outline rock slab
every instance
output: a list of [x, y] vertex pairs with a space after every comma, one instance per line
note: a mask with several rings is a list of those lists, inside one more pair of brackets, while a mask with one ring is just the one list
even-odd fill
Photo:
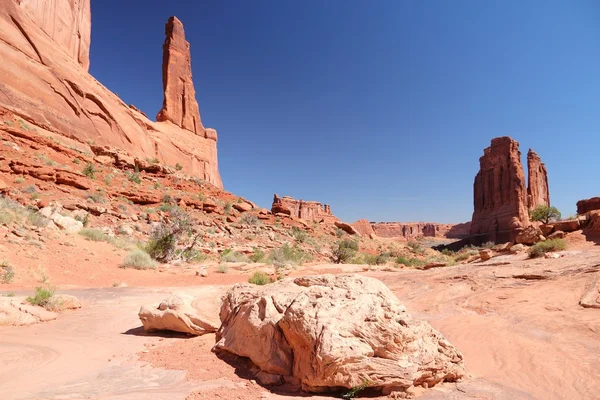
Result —
[[158, 305], [145, 305], [141, 307], [138, 315], [143, 325], [145, 331], [150, 332], [164, 330], [185, 333], [196, 335], [200, 335], [217, 331], [219, 324], [216, 315], [211, 315], [209, 310], [204, 310], [203, 305], [200, 300], [188, 295], [178, 294], [173, 294]]
[[250, 359], [260, 370], [262, 380], [266, 374], [274, 380], [299, 381], [306, 392], [321, 392], [357, 387], [365, 383], [385, 393], [401, 392], [418, 385], [429, 387], [444, 381], [455, 381], [465, 374], [462, 354], [426, 322], [413, 319], [388, 288], [376, 279], [353, 275], [322, 275], [287, 279], [264, 286], [238, 284], [228, 291], [223, 301], [220, 316], [222, 324], [218, 332], [214, 351], [225, 351]]

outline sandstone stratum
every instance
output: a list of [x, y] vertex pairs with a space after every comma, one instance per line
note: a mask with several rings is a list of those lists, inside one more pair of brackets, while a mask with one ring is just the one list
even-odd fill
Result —
[[[201, 123], [191, 75], [189, 44], [185, 40], [183, 27], [177, 19], [171, 18], [167, 24], [167, 37], [163, 51], [163, 81], [165, 100], [157, 122], [152, 121], [134, 107], [126, 105], [121, 99], [88, 74], [91, 27], [90, 0], [32, 1], [0, 0], [0, 52], [2, 59], [0, 66], [0, 110], [14, 114], [46, 136], [91, 154], [90, 143], [96, 146], [117, 148], [141, 159], [158, 159], [164, 164], [174, 167], [178, 164], [189, 173], [222, 188], [218, 167], [216, 131], [204, 128]], [[160, 72], [160, 65], [155, 65], [156, 70]]]

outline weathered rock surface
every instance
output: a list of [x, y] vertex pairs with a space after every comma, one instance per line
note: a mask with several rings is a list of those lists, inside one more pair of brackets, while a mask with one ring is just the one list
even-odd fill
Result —
[[594, 211], [589, 211], [588, 216], [589, 220], [587, 228], [588, 231], [594, 233], [600, 233], [600, 210], [596, 210]]
[[469, 236], [470, 223], [458, 224], [446, 224], [423, 222], [412, 223], [394, 222], [370, 222], [364, 219], [354, 222], [352, 225], [360, 234], [369, 237], [375, 236], [389, 238], [402, 238], [406, 240], [411, 240], [423, 237], [463, 238]]
[[479, 251], [479, 254], [481, 261], [485, 261], [490, 260], [493, 256], [493, 251], [490, 249], [483, 249]]
[[336, 227], [351, 235], [360, 235], [359, 231], [358, 231], [350, 224], [339, 221], [333, 222]]
[[[11, 113], [17, 116], [29, 130], [35, 130], [51, 138], [63, 138], [78, 142], [78, 147], [89, 148], [88, 143], [119, 148], [140, 159], [157, 158], [170, 165], [180, 164], [187, 175], [198, 177], [218, 187], [223, 187], [218, 169], [216, 131], [196, 125], [196, 135], [170, 122], [154, 122], [127, 105], [87, 73], [90, 23], [89, 0], [66, 0], [61, 2], [50, 0], [0, 0], [0, 106], [0, 113]], [[186, 99], [193, 95], [186, 90]], [[34, 171], [41, 173], [43, 169]]]
[[180, 20], [175, 17], [170, 17], [165, 28], [166, 39], [163, 48], [163, 78], [164, 98], [163, 105], [157, 116], [157, 121], [169, 121], [182, 128], [204, 136], [205, 132], [200, 119], [199, 107], [195, 97], [195, 90], [192, 78], [190, 44], [186, 41], [183, 25]]
[[517, 244], [532, 245], [540, 241], [545, 240], [540, 229], [532, 225], [531, 225], [521, 231], [520, 230], [515, 239]]
[[553, 224], [554, 226], [554, 231], [573, 232], [580, 229], [580, 221], [576, 219], [575, 220], [571, 220], [559, 221]]
[[28, 325], [53, 320], [57, 318], [57, 314], [53, 312], [45, 310], [44, 308], [30, 305], [25, 302], [25, 297], [16, 297], [12, 298], [4, 297], [0, 297], [0, 326], [15, 326]]
[[305, 391], [320, 392], [356, 387], [368, 381], [370, 386], [386, 392], [404, 391], [413, 386], [432, 386], [443, 381], [454, 381], [465, 375], [461, 353], [426, 322], [412, 319], [398, 300], [385, 285], [376, 279], [358, 276], [343, 276], [323, 275], [288, 279], [264, 286], [241, 284], [234, 286], [226, 295], [221, 310], [222, 325], [217, 334], [216, 351], [226, 351], [248, 358], [274, 382], [284, 379], [299, 380]]
[[539, 156], [530, 148], [527, 155], [528, 173], [528, 179], [529, 179], [527, 192], [528, 194], [528, 205], [530, 211], [541, 205], [550, 205], [550, 197], [548, 179], [546, 167]]
[[309, 221], [322, 221], [332, 223], [340, 220], [332, 214], [330, 206], [319, 202], [313, 201], [296, 200], [288, 196], [280, 197], [275, 193], [271, 210], [273, 214], [280, 213], [303, 219]]
[[361, 235], [367, 237], [372, 237], [376, 234], [371, 224], [368, 220], [364, 219], [362, 219], [352, 223], [352, 225], [360, 234]]
[[501, 137], [492, 139], [491, 146], [484, 150], [484, 154], [480, 159], [480, 170], [474, 180], [474, 210], [470, 234], [482, 241], [492, 241], [496, 243], [514, 241], [519, 230], [528, 226], [529, 222], [527, 194], [524, 172], [521, 162], [521, 156], [518, 143], [509, 137]]
[[577, 214], [582, 215], [594, 210], [600, 210], [600, 197], [593, 197], [593, 198], [581, 200], [577, 202]]
[[203, 309], [203, 305], [199, 300], [187, 295], [177, 295], [173, 294], [163, 301], [157, 306], [142, 306], [138, 314], [145, 331], [150, 331], [166, 330], [191, 334], [195, 336], [217, 331], [219, 325], [216, 313], [213, 315], [209, 310]]
[[588, 308], [600, 308], [600, 277], [594, 277], [590, 282], [583, 295], [580, 300], [579, 304], [583, 307]]

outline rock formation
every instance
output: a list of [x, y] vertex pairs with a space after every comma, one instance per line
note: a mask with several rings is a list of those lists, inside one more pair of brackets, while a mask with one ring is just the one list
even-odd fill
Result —
[[220, 322], [211, 315], [207, 315], [204, 309], [204, 303], [190, 296], [184, 295], [171, 295], [157, 306], [142, 306], [138, 314], [145, 331], [151, 332], [161, 330], [166, 330], [191, 334], [198, 335], [217, 331]]
[[528, 195], [528, 205], [530, 211], [541, 205], [550, 205], [549, 187], [547, 173], [545, 165], [541, 161], [540, 157], [533, 150], [529, 149], [527, 156], [528, 172], [528, 187], [527, 191]]
[[[0, 113], [13, 114], [41, 134], [91, 154], [90, 142], [99, 147], [117, 148], [141, 159], [156, 158], [163, 164], [174, 166], [179, 163], [186, 174], [198, 177], [218, 187], [222, 187], [217, 158], [217, 136], [215, 130], [202, 128], [198, 115], [193, 135], [187, 128], [192, 113], [190, 82], [185, 86], [186, 114], [179, 124], [151, 121], [142, 113], [127, 105], [87, 73], [90, 30], [89, 0], [67, 0], [60, 2], [53, 0], [0, 0], [0, 102]], [[178, 87], [167, 82], [164, 88]], [[167, 107], [170, 116], [176, 110]]]
[[35, 24], [53, 40], [57, 48], [62, 50], [87, 71], [90, 63], [89, 56], [91, 37], [91, 19], [90, 0], [16, 0], [20, 8]]
[[491, 241], [498, 243], [514, 241], [519, 231], [529, 225], [528, 205], [526, 185], [518, 142], [508, 137], [500, 137], [492, 140], [491, 146], [484, 150], [484, 154], [480, 159], [480, 170], [475, 178], [474, 187], [474, 210], [470, 232], [474, 239], [482, 242]]
[[352, 224], [357, 231], [362, 235], [369, 237], [373, 235], [380, 237], [391, 238], [400, 238], [406, 240], [412, 240], [425, 237], [462, 238], [469, 236], [470, 223], [460, 224], [446, 224], [423, 222], [412, 223], [392, 222], [369, 222], [366, 220], [359, 220]]
[[310, 221], [323, 221], [329, 223], [333, 223], [340, 220], [332, 214], [330, 206], [319, 202], [313, 201], [296, 200], [288, 196], [280, 197], [275, 193], [271, 211], [274, 213], [280, 213], [288, 215]]
[[198, 134], [205, 134], [200, 118], [199, 107], [195, 97], [195, 90], [192, 78], [190, 44], [186, 40], [183, 25], [176, 17], [171, 17], [168, 21], [165, 28], [166, 38], [163, 48], [163, 78], [164, 98], [163, 105], [157, 116], [157, 121], [169, 121], [182, 128]]
[[369, 277], [321, 275], [287, 279], [265, 286], [239, 284], [230, 289], [223, 301], [220, 315], [222, 324], [217, 334], [216, 351], [226, 351], [249, 359], [261, 370], [255, 377], [261, 382], [275, 383], [284, 381], [300, 383], [304, 391], [319, 392], [357, 387], [367, 382], [369, 387], [381, 390], [386, 393], [407, 391], [414, 386], [431, 387], [443, 381], [455, 381], [465, 374], [461, 353], [426, 322], [412, 319], [391, 291], [380, 281]]
[[593, 197], [593, 198], [581, 200], [577, 202], [577, 212], [579, 215], [583, 215], [591, 211], [596, 210], [600, 210], [600, 197]]

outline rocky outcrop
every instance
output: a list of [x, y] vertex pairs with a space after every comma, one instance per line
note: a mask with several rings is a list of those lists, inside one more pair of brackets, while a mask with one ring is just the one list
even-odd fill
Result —
[[541, 162], [541, 158], [533, 150], [529, 149], [527, 156], [528, 172], [528, 187], [527, 191], [528, 195], [528, 205], [530, 211], [541, 205], [550, 205], [550, 200], [549, 187], [546, 166]]
[[351, 225], [362, 235], [369, 237], [373, 235], [380, 237], [391, 238], [401, 238], [407, 240], [411, 240], [423, 237], [463, 238], [468, 236], [470, 223], [460, 224], [446, 224], [423, 222], [413, 223], [391, 222], [369, 222], [366, 220], [358, 220]]
[[190, 44], [186, 40], [183, 25], [176, 17], [171, 17], [168, 21], [165, 28], [166, 38], [163, 48], [163, 80], [164, 96], [163, 105], [157, 116], [157, 121], [169, 121], [182, 128], [198, 134], [206, 134], [200, 119], [199, 107], [195, 95], [195, 90], [192, 78]]
[[280, 197], [275, 193], [271, 210], [273, 214], [280, 213], [303, 219], [309, 221], [323, 221], [329, 223], [333, 223], [340, 220], [332, 214], [330, 206], [319, 202], [313, 201], [296, 200], [288, 196]]
[[372, 237], [376, 234], [371, 224], [368, 220], [364, 219], [354, 222], [352, 225], [357, 232], [361, 235], [367, 237]]
[[[165, 164], [173, 166], [180, 164], [187, 175], [195, 176], [218, 187], [223, 187], [218, 168], [216, 131], [202, 128], [197, 124], [195, 134], [171, 122], [154, 122], [127, 105], [87, 73], [87, 53], [89, 46], [89, 1], [17, 0], [0, 0], [0, 114], [14, 114], [26, 127], [52, 139], [74, 142], [78, 148], [87, 149], [90, 154], [89, 143], [121, 149], [139, 159], [158, 158]], [[70, 39], [74, 34], [78, 39], [74, 42]]]
[[91, 17], [90, 0], [16, 0], [20, 8], [35, 24], [55, 42], [57, 48], [62, 50], [87, 71], [90, 63], [89, 56], [91, 37]]
[[200, 335], [217, 331], [219, 325], [219, 321], [215, 320], [215, 316], [207, 314], [203, 307], [203, 302], [190, 296], [173, 294], [163, 301], [157, 307], [156, 305], [142, 306], [138, 314], [145, 331], [151, 332], [156, 331], [165, 330], [186, 333], [194, 335]]
[[323, 275], [287, 279], [265, 286], [239, 284], [229, 290], [223, 302], [220, 315], [222, 324], [217, 334], [216, 351], [226, 351], [249, 359], [261, 370], [255, 377], [262, 382], [276, 383], [284, 381], [300, 383], [305, 391], [320, 392], [358, 387], [367, 382], [368, 386], [386, 393], [408, 391], [414, 386], [431, 387], [443, 381], [455, 381], [465, 374], [461, 353], [427, 322], [413, 319], [389, 289], [376, 279], [359, 276], [343, 276]]
[[600, 197], [593, 197], [593, 198], [581, 200], [577, 202], [577, 212], [579, 215], [583, 215], [591, 211], [596, 210], [600, 210]]
[[484, 154], [480, 159], [480, 170], [474, 180], [474, 210], [470, 233], [474, 239], [481, 242], [492, 241], [496, 243], [513, 242], [521, 229], [529, 226], [528, 201], [525, 178], [518, 143], [509, 137], [500, 137], [492, 140], [491, 146], [484, 150]]
[[579, 303], [582, 307], [587, 308], [591, 308], [600, 309], [600, 274], [597, 274], [588, 284], [583, 295], [582, 296]]

